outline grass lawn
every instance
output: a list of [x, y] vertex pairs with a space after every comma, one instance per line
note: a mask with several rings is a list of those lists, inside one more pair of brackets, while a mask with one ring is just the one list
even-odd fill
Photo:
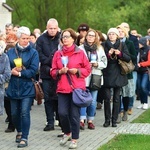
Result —
[[[150, 135], [131, 134], [120, 134], [116, 136], [106, 144], [99, 148], [98, 150], [150, 150]], [[131, 122], [132, 123], [150, 123], [150, 109], [147, 110], [143, 113], [136, 119]]]
[[98, 150], [149, 150], [150, 148], [150, 136], [148, 135], [141, 135], [133, 134], [135, 135], [127, 134], [121, 134], [115, 137], [106, 144], [99, 148]]

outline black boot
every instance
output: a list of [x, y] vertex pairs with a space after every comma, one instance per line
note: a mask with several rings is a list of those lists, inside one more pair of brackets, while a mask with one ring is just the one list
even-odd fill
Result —
[[105, 127], [111, 126], [110, 125], [111, 111], [110, 102], [110, 100], [107, 100], [109, 101], [104, 100], [104, 109], [105, 119], [105, 123], [102, 125]]

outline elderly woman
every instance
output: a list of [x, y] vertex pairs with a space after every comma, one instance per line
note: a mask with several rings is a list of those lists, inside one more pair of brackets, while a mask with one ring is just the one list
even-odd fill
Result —
[[29, 28], [23, 26], [18, 29], [17, 34], [18, 42], [15, 47], [11, 49], [7, 52], [10, 62], [12, 76], [11, 77], [7, 91], [6, 92], [9, 99], [10, 97], [11, 105], [11, 111], [12, 119], [17, 131], [16, 140], [18, 144], [18, 148], [26, 147], [28, 144], [27, 139], [28, 141], [28, 137], [30, 126], [30, 115], [31, 105], [33, 100], [35, 96], [35, 90], [34, 85], [31, 79], [31, 78], [35, 78], [36, 74], [38, 70], [39, 61], [39, 57], [37, 51], [31, 47], [29, 43], [30, 37], [30, 32]]
[[[90, 29], [87, 33], [85, 37], [85, 41], [84, 44], [79, 47], [80, 48], [84, 51], [91, 64], [92, 68], [92, 74], [93, 74], [100, 75], [98, 76], [102, 79], [101, 86], [103, 83], [103, 78], [102, 69], [106, 68], [107, 64], [107, 58], [104, 51], [103, 47], [100, 44], [98, 35], [96, 31], [92, 29]], [[95, 129], [95, 126], [93, 122], [96, 110], [96, 103], [98, 91], [99, 90], [91, 89], [90, 90], [93, 99], [92, 103], [86, 108], [81, 108], [80, 125], [80, 129], [84, 130], [85, 127], [84, 120], [86, 120], [86, 117], [87, 115], [88, 129]], [[86, 79], [86, 86], [89, 87], [90, 83], [91, 75], [89, 75]], [[91, 59], [92, 55], [95, 55], [96, 57], [96, 58], [95, 62], [92, 62]]]
[[[80, 108], [73, 103], [72, 97], [72, 93], [73, 89], [71, 87], [67, 78], [67, 74], [70, 76], [72, 84], [74, 88], [80, 88], [84, 90], [86, 89], [85, 80], [86, 77], [90, 74], [91, 70], [91, 68], [88, 60], [86, 56], [82, 50], [81, 50], [74, 44], [76, 40], [77, 36], [75, 32], [75, 31], [70, 28], [63, 31], [61, 36], [61, 40], [63, 44], [62, 49], [57, 51], [56, 52], [53, 58], [52, 68], [51, 70], [51, 74], [54, 79], [58, 79], [57, 91], [58, 97], [58, 111], [60, 118], [62, 129], [64, 131], [64, 135], [61, 141], [60, 140], [60, 145], [62, 145], [66, 144], [68, 140], [72, 138], [71, 144], [70, 144], [69, 148], [72, 149], [77, 147], [77, 139], [79, 138], [80, 118]], [[64, 66], [62, 62], [60, 57], [64, 56], [68, 57], [68, 63], [64, 64]]]
[[[127, 85], [128, 81], [127, 80], [127, 76], [121, 74], [121, 68], [118, 62], [118, 59], [124, 60], [124, 61], [128, 62], [130, 61], [130, 57], [128, 53], [127, 47], [126, 47], [125, 43], [120, 42], [119, 35], [119, 31], [115, 28], [110, 28], [108, 31], [107, 36], [108, 34], [108, 39], [103, 43], [104, 49], [108, 60], [108, 64], [106, 68], [104, 70], [103, 68], [104, 82], [104, 86], [103, 84], [104, 90], [104, 106], [105, 122], [102, 126], [106, 127], [110, 126], [110, 119], [112, 122], [112, 127], [117, 127], [116, 123], [118, 116], [120, 105], [120, 92], [122, 87], [126, 85]], [[112, 114], [111, 111], [111, 107], [110, 103], [111, 97], [111, 88], [113, 91], [113, 103]]]
[[6, 45], [4, 41], [0, 40], [0, 65], [1, 63], [0, 72], [0, 115], [3, 115], [4, 111], [4, 100], [5, 88], [4, 84], [9, 81], [11, 74], [11, 72], [10, 65], [8, 57], [4, 52]]

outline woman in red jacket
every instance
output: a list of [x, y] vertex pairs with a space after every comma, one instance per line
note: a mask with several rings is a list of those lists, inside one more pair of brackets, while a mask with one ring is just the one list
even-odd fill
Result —
[[[58, 100], [58, 111], [60, 118], [63, 132], [64, 130], [64, 135], [61, 141], [60, 140], [60, 145], [62, 145], [66, 144], [68, 140], [72, 138], [71, 144], [70, 144], [69, 148], [76, 148], [77, 146], [77, 139], [79, 138], [80, 118], [80, 108], [75, 105], [72, 100], [72, 89], [68, 81], [66, 73], [70, 76], [73, 87], [76, 88], [86, 89], [85, 82], [85, 78], [89, 75], [91, 71], [91, 67], [89, 62], [83, 51], [81, 50], [74, 44], [76, 40], [77, 36], [75, 32], [75, 31], [70, 28], [68, 28], [62, 32], [61, 38], [61, 42], [63, 43], [62, 49], [57, 51], [56, 52], [53, 58], [52, 67], [51, 72], [50, 72], [53, 78], [58, 80], [57, 88]], [[62, 61], [62, 58], [67, 58], [65, 62]]]

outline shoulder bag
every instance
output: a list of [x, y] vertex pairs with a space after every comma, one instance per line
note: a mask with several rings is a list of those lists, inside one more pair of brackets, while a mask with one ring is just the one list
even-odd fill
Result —
[[76, 106], [81, 107], [88, 107], [92, 102], [92, 96], [89, 90], [88, 89], [84, 90], [83, 90], [79, 88], [73, 88], [70, 76], [68, 75], [70, 74], [66, 74], [67, 76], [68, 81], [70, 85], [73, 89], [72, 96], [73, 102]]

